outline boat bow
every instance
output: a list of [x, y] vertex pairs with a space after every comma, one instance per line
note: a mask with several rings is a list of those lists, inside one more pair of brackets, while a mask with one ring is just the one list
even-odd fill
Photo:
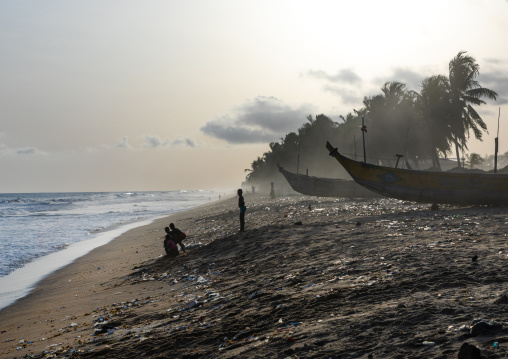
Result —
[[470, 205], [508, 205], [508, 175], [502, 174], [478, 173], [462, 173], [440, 172], [409, 170], [381, 166], [355, 161], [344, 156], [328, 142], [326, 146], [332, 156], [338, 161], [357, 183], [374, 192], [390, 197], [405, 200], [427, 203], [440, 203]]

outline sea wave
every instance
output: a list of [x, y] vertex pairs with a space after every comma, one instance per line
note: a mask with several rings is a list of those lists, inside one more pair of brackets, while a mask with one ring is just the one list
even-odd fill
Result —
[[[151, 192], [104, 192], [17, 194], [0, 194], [0, 241], [5, 249], [0, 251], [0, 277], [4, 276], [38, 257], [60, 250], [68, 245], [92, 238], [108, 230], [125, 224], [152, 218], [187, 209], [208, 201], [214, 192], [210, 191], [185, 191]], [[4, 250], [8, 247], [9, 251]]]

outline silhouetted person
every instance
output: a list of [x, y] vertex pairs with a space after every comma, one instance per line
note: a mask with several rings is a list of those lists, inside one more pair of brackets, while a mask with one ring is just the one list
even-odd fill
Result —
[[173, 223], [170, 223], [171, 232], [170, 233], [173, 237], [173, 241], [178, 244], [179, 244], [181, 249], [185, 252], [185, 247], [182, 242], [186, 237], [186, 234], [177, 228], [175, 226]]
[[245, 220], [245, 216], [246, 208], [242, 189], [238, 189], [237, 193], [239, 197], [238, 206], [240, 209], [240, 231], [243, 232], [244, 230]]
[[270, 195], [271, 199], [275, 199], [274, 183], [272, 181], [271, 184], [271, 188]]
[[166, 234], [164, 242], [164, 247], [167, 255], [171, 257], [178, 256], [179, 254], [178, 248], [173, 240], [173, 236], [170, 231], [169, 227], [165, 227]]

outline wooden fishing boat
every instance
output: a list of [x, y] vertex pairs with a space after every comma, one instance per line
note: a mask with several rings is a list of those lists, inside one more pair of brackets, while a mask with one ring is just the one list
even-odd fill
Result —
[[328, 197], [362, 198], [366, 198], [381, 197], [379, 195], [362, 187], [352, 180], [327, 178], [317, 177], [292, 173], [279, 166], [279, 170], [293, 189], [295, 191], [302, 194], [311, 196]]
[[508, 174], [474, 173], [439, 172], [400, 169], [381, 166], [355, 161], [340, 154], [328, 141], [326, 146], [332, 156], [341, 164], [357, 183], [368, 189], [388, 197], [399, 199], [426, 203], [472, 205], [508, 205]]

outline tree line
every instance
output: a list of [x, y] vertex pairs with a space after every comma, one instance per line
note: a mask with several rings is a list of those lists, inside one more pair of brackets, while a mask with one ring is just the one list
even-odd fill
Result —
[[[418, 169], [423, 163], [431, 163], [432, 170], [441, 170], [439, 158], [455, 154], [458, 167], [464, 167], [465, 163], [461, 157], [468, 149], [467, 144], [471, 134], [478, 140], [482, 140], [482, 134], [487, 131], [487, 126], [475, 108], [486, 103], [484, 99], [496, 100], [497, 93], [480, 85], [477, 79], [479, 75], [479, 66], [472, 56], [461, 50], [449, 63], [449, 75], [436, 75], [426, 78], [421, 82], [420, 91], [409, 90], [404, 83], [394, 81], [385, 83], [380, 94], [370, 97], [364, 97], [362, 108], [341, 116], [339, 122], [335, 122], [325, 115], [308, 116], [305, 124], [296, 131], [288, 134], [278, 142], [269, 143], [270, 150], [252, 162], [251, 169], [247, 169], [247, 181], [254, 182], [274, 178], [278, 170], [277, 164], [293, 171], [304, 173], [308, 171], [315, 175], [338, 176], [335, 162], [326, 161], [325, 143], [328, 140], [342, 152], [363, 161], [362, 131], [360, 130], [364, 124], [368, 162], [389, 165], [393, 165], [396, 160], [395, 154], [403, 155], [407, 165], [411, 164]], [[469, 155], [468, 162], [478, 163], [479, 158]]]

